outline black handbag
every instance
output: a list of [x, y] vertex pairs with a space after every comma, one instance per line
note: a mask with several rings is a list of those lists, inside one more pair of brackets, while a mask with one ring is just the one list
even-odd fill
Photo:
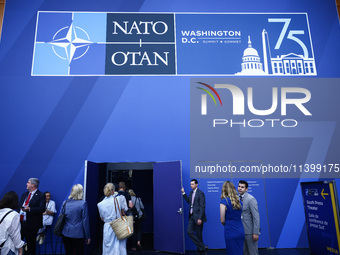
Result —
[[67, 200], [64, 204], [60, 214], [53, 229], [53, 233], [57, 236], [62, 236], [62, 232], [64, 227], [65, 221], [65, 206], [67, 202]]

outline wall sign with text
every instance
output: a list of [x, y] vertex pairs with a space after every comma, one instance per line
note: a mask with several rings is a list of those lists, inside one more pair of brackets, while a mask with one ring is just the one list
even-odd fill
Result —
[[307, 14], [302, 13], [122, 13], [70, 12], [41, 12], [37, 14], [37, 19], [32, 68], [32, 76], [94, 76], [117, 75], [197, 75], [248, 76], [316, 76], [317, 72]]
[[308, 233], [311, 252], [316, 255], [333, 254], [339, 254], [340, 235], [339, 230], [339, 220], [338, 201], [335, 186], [335, 181], [329, 182], [305, 182], [301, 183], [302, 192], [305, 211], [306, 221]]

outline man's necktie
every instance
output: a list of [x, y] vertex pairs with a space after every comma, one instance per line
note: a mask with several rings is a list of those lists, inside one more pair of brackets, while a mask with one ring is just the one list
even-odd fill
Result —
[[[24, 204], [24, 207], [28, 206], [31, 196], [31, 194], [30, 192]], [[20, 221], [23, 221], [24, 219], [24, 215], [20, 215]]]
[[190, 214], [194, 213], [193, 212], [193, 208], [195, 193], [197, 192], [194, 191], [192, 195], [192, 199], [191, 204]]
[[239, 196], [241, 203], [243, 200], [243, 199], [241, 195]]

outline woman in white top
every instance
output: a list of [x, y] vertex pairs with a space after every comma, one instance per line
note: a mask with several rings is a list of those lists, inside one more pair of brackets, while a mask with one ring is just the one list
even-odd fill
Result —
[[21, 239], [20, 230], [21, 232], [20, 218], [19, 214], [15, 211], [18, 207], [18, 195], [14, 191], [10, 191], [4, 195], [0, 202], [0, 221], [3, 219], [2, 223], [0, 225], [0, 245], [3, 244], [3, 246], [1, 249], [1, 255], [23, 255], [23, 248], [24, 243]]
[[103, 232], [103, 255], [127, 255], [126, 244], [127, 239], [122, 240], [118, 240], [109, 223], [121, 216], [117, 207], [117, 211], [115, 210], [114, 199], [117, 199], [120, 209], [125, 211], [128, 209], [126, 200], [124, 196], [119, 196], [113, 197], [115, 189], [113, 183], [107, 183], [104, 188], [104, 192], [105, 198], [99, 203], [97, 205], [99, 212], [101, 218], [104, 223]]
[[46, 199], [46, 209], [44, 213], [43, 214], [43, 228], [39, 229], [37, 239], [40, 245], [43, 244], [45, 237], [44, 230], [45, 232], [46, 226], [52, 225], [53, 221], [54, 215], [57, 211], [56, 210], [55, 202], [52, 200], [51, 199], [51, 194], [49, 191], [45, 191], [47, 192], [44, 192]]

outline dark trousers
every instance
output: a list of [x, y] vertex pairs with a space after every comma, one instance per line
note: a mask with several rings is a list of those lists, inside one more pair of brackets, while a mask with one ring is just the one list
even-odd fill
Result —
[[138, 219], [136, 219], [134, 223], [134, 227], [133, 242], [133, 246], [134, 248], [139, 240], [139, 242], [141, 241], [142, 229], [142, 221], [141, 221]]
[[197, 248], [199, 251], [203, 251], [205, 247], [202, 237], [203, 227], [203, 221], [201, 225], [197, 225], [197, 223], [192, 216], [189, 216], [188, 224], [187, 233], [190, 238], [197, 247]]
[[27, 223], [24, 221], [22, 222], [21, 223], [21, 239], [26, 241], [27, 245], [27, 252], [24, 253], [28, 255], [32, 255], [36, 254], [36, 240], [37, 234], [39, 229], [32, 229], [27, 227]]
[[83, 255], [84, 253], [84, 242], [85, 242], [84, 238], [71, 238], [63, 236], [62, 238], [64, 245], [66, 255]]

